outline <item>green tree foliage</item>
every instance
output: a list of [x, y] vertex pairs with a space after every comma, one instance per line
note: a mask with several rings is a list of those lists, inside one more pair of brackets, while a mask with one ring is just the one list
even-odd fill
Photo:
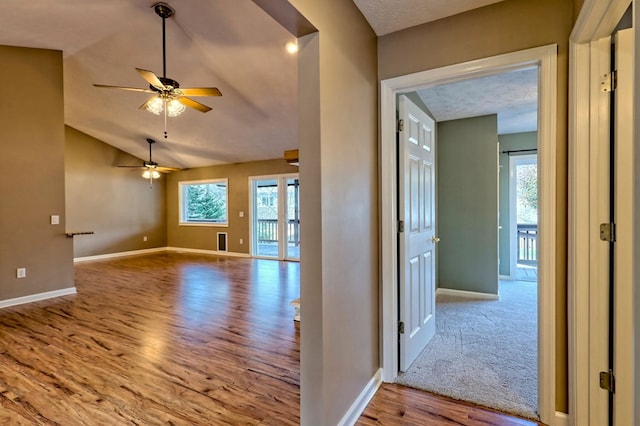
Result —
[[537, 164], [522, 165], [517, 167], [517, 190], [518, 210], [517, 219], [518, 223], [537, 223], [538, 196], [537, 183]]
[[187, 201], [187, 214], [189, 220], [199, 221], [226, 222], [226, 186], [221, 184], [199, 184], [188, 186]]

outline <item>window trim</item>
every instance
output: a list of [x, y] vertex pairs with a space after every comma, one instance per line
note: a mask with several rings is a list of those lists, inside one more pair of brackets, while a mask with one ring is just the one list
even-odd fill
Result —
[[[215, 179], [209, 179], [186, 181], [178, 181], [178, 205], [179, 209], [178, 214], [178, 225], [183, 226], [219, 227], [229, 227], [229, 187], [228, 178], [217, 178]], [[226, 217], [224, 222], [188, 221], [183, 220], [185, 209], [185, 202], [183, 197], [184, 193], [184, 187], [191, 185], [217, 184], [220, 183], [225, 183], [225, 189]]]

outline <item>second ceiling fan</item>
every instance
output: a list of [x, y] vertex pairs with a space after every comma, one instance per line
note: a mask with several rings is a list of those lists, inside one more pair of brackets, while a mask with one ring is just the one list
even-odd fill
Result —
[[213, 87], [187, 88], [181, 88], [178, 82], [170, 78], [166, 77], [166, 41], [165, 20], [175, 14], [175, 11], [168, 5], [164, 3], [157, 3], [153, 7], [156, 14], [162, 18], [163, 73], [161, 78], [151, 71], [139, 68], [135, 68], [138, 73], [149, 83], [149, 88], [139, 88], [98, 84], [94, 84], [94, 87], [116, 89], [154, 94], [145, 103], [140, 106], [140, 109], [145, 109], [157, 115], [164, 111], [166, 117], [167, 115], [171, 117], [180, 115], [185, 109], [185, 107], [189, 107], [205, 113], [211, 110], [210, 107], [190, 98], [189, 96], [222, 96], [220, 89]]

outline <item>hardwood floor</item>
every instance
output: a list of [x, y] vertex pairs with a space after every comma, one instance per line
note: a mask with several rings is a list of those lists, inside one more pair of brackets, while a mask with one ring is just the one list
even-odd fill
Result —
[[114, 425], [118, 424], [245, 425], [299, 425], [299, 326], [292, 321], [293, 309], [288, 303], [299, 295], [299, 264], [273, 261], [173, 254], [154, 255], [76, 265], [77, 295], [0, 310], [0, 424]]
[[[288, 303], [299, 296], [299, 263], [174, 253], [152, 255], [77, 264], [75, 268], [78, 294], [0, 310], [0, 424], [26, 425], [299, 425], [299, 327], [292, 319], [294, 310]], [[534, 425], [519, 420], [407, 388], [384, 384], [357, 424], [363, 425]]]
[[498, 426], [530, 426], [541, 425], [543, 424], [510, 416], [480, 407], [464, 403], [418, 390], [395, 384], [383, 384], [367, 407], [357, 423], [358, 426], [370, 426], [395, 425], [411, 426], [433, 425]]

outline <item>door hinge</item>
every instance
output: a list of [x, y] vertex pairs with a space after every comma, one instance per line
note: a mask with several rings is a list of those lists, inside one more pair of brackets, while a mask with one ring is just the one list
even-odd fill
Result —
[[609, 391], [607, 392], [615, 393], [615, 380], [614, 375], [612, 370], [607, 370], [609, 371], [599, 373], [599, 384], [600, 388]]
[[602, 241], [611, 242], [615, 242], [615, 224], [613, 223], [602, 223], [600, 226], [600, 238]]
[[404, 121], [403, 119], [399, 119], [397, 122], [397, 131], [400, 132], [404, 130]]
[[615, 70], [604, 75], [601, 80], [601, 91], [604, 92], [609, 92], [614, 91], [617, 87], [617, 73]]
[[399, 222], [398, 220], [398, 231], [399, 233], [404, 232], [404, 221], [400, 220]]
[[404, 334], [405, 330], [404, 322], [400, 321], [398, 325], [398, 329], [400, 334]]

